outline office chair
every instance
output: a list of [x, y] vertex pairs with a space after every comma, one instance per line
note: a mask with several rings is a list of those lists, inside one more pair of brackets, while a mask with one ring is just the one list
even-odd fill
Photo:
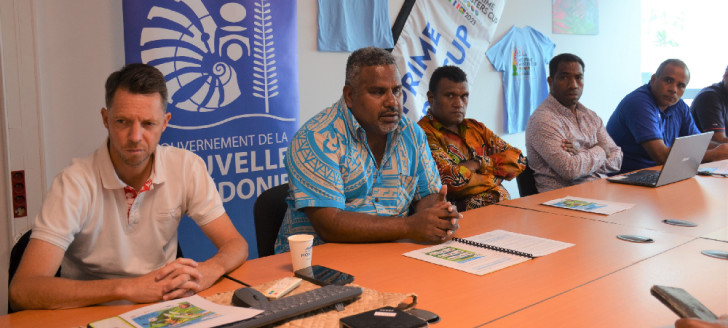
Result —
[[269, 256], [274, 254], [274, 246], [281, 225], [287, 209], [287, 205], [285, 199], [288, 194], [289, 187], [287, 183], [274, 187], [270, 188], [262, 193], [256, 200], [254, 204], [254, 220], [259, 257]]
[[[9, 265], [8, 286], [9, 286], [18, 268], [21, 259], [25, 249], [29, 241], [32, 230], [26, 231], [11, 249]], [[8, 301], [8, 314], [14, 312]]]
[[[32, 229], [25, 232], [12, 248], [10, 256], [9, 267], [8, 284], [9, 286], [18, 268], [25, 250], [30, 240], [30, 236], [32, 232]], [[61, 269], [60, 266], [55, 275], [56, 277], [60, 277]], [[16, 312], [11, 309], [8, 303], [8, 313]]]
[[21, 237], [12, 248], [10, 256], [9, 266], [8, 285], [11, 281], [18, 268], [23, 254], [29, 242], [32, 229], [24, 233]]
[[537, 194], [538, 192], [535, 181], [534, 172], [527, 163], [525, 170], [520, 174], [516, 178], [519, 191], [520, 197], [525, 197], [530, 195]]

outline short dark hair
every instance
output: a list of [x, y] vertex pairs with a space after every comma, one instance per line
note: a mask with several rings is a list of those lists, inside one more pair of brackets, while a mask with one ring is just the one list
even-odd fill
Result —
[[106, 108], [109, 109], [112, 103], [115, 92], [119, 89], [123, 89], [135, 94], [148, 94], [159, 93], [161, 97], [163, 110], [166, 112], [167, 98], [168, 93], [165, 79], [163, 74], [155, 67], [147, 64], [139, 63], [132, 63], [123, 67], [118, 71], [111, 73], [106, 81], [105, 88], [106, 92], [105, 99]]
[[439, 67], [433, 72], [429, 82], [429, 91], [436, 94], [436, 89], [439, 82], [442, 78], [446, 78], [456, 83], [464, 82], [468, 82], [466, 73], [463, 70], [456, 66], [448, 66]]
[[562, 62], [577, 62], [581, 65], [583, 72], [585, 69], [585, 65], [582, 59], [576, 55], [569, 53], [562, 53], [552, 58], [549, 64], [549, 77], [554, 77], [558, 69], [558, 65]]
[[682, 68], [686, 71], [688, 77], [691, 75], [687, 66], [682, 60], [678, 59], [668, 59], [664, 61], [658, 66], [656, 73], [654, 74], [659, 77], [663, 72], [666, 66], [669, 65], [673, 65], [678, 66]]
[[363, 67], [371, 66], [392, 65], [396, 67], [395, 60], [391, 53], [384, 49], [373, 47], [365, 47], [355, 51], [348, 57], [346, 67], [345, 85], [352, 86], [355, 80], [356, 80]]

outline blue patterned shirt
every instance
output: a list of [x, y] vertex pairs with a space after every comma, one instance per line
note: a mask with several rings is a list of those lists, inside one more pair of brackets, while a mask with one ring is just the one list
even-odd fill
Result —
[[380, 167], [378, 167], [366, 140], [366, 133], [342, 99], [318, 114], [302, 126], [292, 139], [285, 159], [289, 180], [288, 209], [279, 232], [275, 247], [276, 254], [289, 251], [287, 236], [304, 233], [314, 235], [314, 245], [325, 243], [316, 233], [302, 209], [309, 207], [329, 207], [355, 212], [384, 216], [406, 216], [412, 202], [439, 191], [441, 184], [439, 175], [431, 155], [425, 134], [417, 124], [413, 124], [406, 116], [402, 116], [397, 128], [387, 136], [387, 143]]

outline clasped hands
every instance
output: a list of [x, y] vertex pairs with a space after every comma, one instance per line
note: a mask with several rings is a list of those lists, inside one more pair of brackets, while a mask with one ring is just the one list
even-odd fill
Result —
[[191, 296], [207, 287], [202, 283], [203, 275], [199, 268], [199, 264], [194, 260], [186, 258], [178, 258], [173, 261], [160, 268], [140, 277], [134, 278], [134, 283], [132, 283], [129, 300], [139, 303], [147, 303], [161, 300], [165, 301], [173, 299]]
[[444, 184], [437, 195], [437, 200], [425, 208], [421, 208], [413, 215], [408, 217], [410, 233], [411, 238], [418, 241], [433, 242], [441, 242], [451, 239], [453, 234], [459, 227], [458, 220], [462, 218], [462, 214], [460, 214], [455, 206], [446, 200], [447, 188]]

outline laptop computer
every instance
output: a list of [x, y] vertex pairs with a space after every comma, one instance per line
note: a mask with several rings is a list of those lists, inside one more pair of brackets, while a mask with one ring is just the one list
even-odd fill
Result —
[[696, 175], [699, 166], [710, 142], [713, 132], [709, 131], [704, 133], [676, 138], [669, 152], [665, 163], [660, 171], [656, 170], [642, 170], [615, 176], [606, 179], [611, 182], [652, 187], [657, 187], [687, 179]]

